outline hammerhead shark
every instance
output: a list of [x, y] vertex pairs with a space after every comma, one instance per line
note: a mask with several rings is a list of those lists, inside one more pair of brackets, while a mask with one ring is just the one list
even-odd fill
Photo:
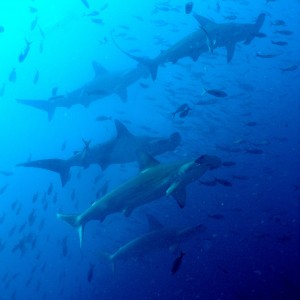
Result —
[[107, 142], [90, 147], [87, 142], [83, 149], [68, 159], [56, 159], [58, 158], [36, 160], [18, 164], [17, 166], [40, 168], [49, 170], [58, 173], [60, 176], [63, 187], [70, 178], [70, 168], [74, 166], [79, 166], [85, 168], [92, 164], [98, 164], [103, 170], [112, 164], [121, 164], [136, 161], [136, 151], [146, 151], [154, 156], [162, 154], [168, 151], [173, 151], [180, 143], [181, 139], [180, 134], [176, 132], [171, 134], [169, 138], [145, 136], [136, 136], [129, 132], [125, 125], [115, 119], [116, 136]]
[[259, 31], [263, 24], [265, 19], [265, 14], [260, 14], [254, 24], [226, 23], [218, 24], [206, 18], [196, 14], [194, 14], [195, 19], [199, 22], [200, 28], [194, 32], [186, 36], [152, 59], [145, 57], [136, 56], [129, 53], [120, 48], [113, 40], [117, 48], [129, 57], [146, 66], [150, 71], [153, 81], [156, 77], [159, 66], [168, 62], [175, 63], [180, 59], [187, 57], [191, 57], [193, 61], [197, 61], [200, 55], [209, 50], [212, 52], [214, 48], [226, 47], [227, 51], [227, 62], [231, 61], [234, 55], [235, 47], [236, 43], [244, 41], [245, 44], [250, 44], [253, 39], [257, 36], [259, 36]]
[[63, 95], [53, 96], [46, 100], [41, 99], [37, 100], [33, 99], [16, 99], [17, 102], [42, 110], [48, 113], [48, 120], [51, 121], [57, 108], [62, 107], [69, 108], [74, 105], [79, 104], [88, 107], [92, 102], [113, 94], [118, 95], [123, 101], [127, 101], [127, 87], [134, 83], [140, 79], [145, 78], [149, 76], [149, 72], [143, 65], [139, 64], [134, 68], [127, 70], [118, 71], [114, 72], [110, 72], [97, 62], [92, 62], [95, 75], [94, 79], [88, 82], [82, 86], [67, 94]]
[[81, 247], [84, 227], [90, 220], [100, 220], [101, 223], [108, 215], [119, 212], [123, 213], [127, 217], [131, 215], [132, 211], [136, 208], [166, 196], [173, 196], [181, 208], [185, 207], [186, 199], [186, 185], [196, 180], [200, 177], [208, 170], [217, 168], [221, 165], [221, 161], [218, 157], [209, 155], [203, 155], [193, 160], [178, 161], [173, 163], [162, 164], [151, 156], [143, 152], [138, 152], [138, 162], [140, 167], [140, 171], [138, 175], [122, 184], [96, 201], [88, 208], [80, 214], [70, 214], [72, 215], [58, 213], [57, 218], [66, 222], [77, 229]]
[[151, 215], [147, 215], [148, 220], [150, 228], [149, 232], [130, 241], [122, 246], [112, 254], [103, 253], [102, 256], [112, 263], [112, 268], [114, 272], [116, 261], [134, 259], [141, 258], [146, 255], [152, 252], [167, 248], [172, 252], [179, 248], [179, 244], [186, 241], [191, 238], [205, 231], [206, 229], [205, 225], [200, 224], [196, 226], [189, 226], [178, 228], [167, 228], [162, 225], [155, 217]]

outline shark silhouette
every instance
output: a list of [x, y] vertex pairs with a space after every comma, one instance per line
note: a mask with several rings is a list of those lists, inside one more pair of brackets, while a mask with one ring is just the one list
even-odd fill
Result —
[[103, 170], [112, 164], [121, 164], [136, 161], [136, 151], [146, 151], [154, 156], [162, 154], [168, 151], [173, 151], [180, 143], [181, 139], [180, 134], [176, 132], [171, 134], [169, 138], [142, 136], [136, 136], [129, 132], [125, 125], [115, 119], [116, 132], [116, 136], [108, 142], [99, 144], [93, 147], [86, 145], [82, 151], [80, 151], [68, 159], [46, 159], [36, 160], [18, 164], [17, 166], [40, 168], [49, 170], [58, 173], [60, 176], [63, 187], [70, 178], [70, 168], [74, 166], [79, 166], [85, 168], [92, 164], [98, 164]]
[[111, 263], [113, 271], [115, 271], [115, 267], [116, 261], [123, 261], [140, 258], [152, 252], [159, 250], [168, 248], [172, 252], [180, 247], [178, 245], [197, 235], [204, 232], [207, 228], [201, 224], [194, 226], [189, 226], [178, 228], [168, 228], [163, 226], [155, 217], [151, 215], [146, 215], [150, 226], [150, 231], [147, 233], [134, 239], [123, 245], [117, 250], [113, 254], [101, 253], [101, 255]]
[[259, 31], [263, 24], [265, 19], [265, 14], [260, 14], [254, 24], [228, 23], [218, 24], [206, 18], [196, 14], [194, 14], [195, 19], [199, 22], [200, 28], [177, 42], [164, 51], [161, 52], [158, 56], [153, 59], [133, 55], [123, 50], [114, 42], [117, 48], [129, 57], [146, 66], [150, 71], [153, 81], [156, 77], [159, 66], [168, 62], [175, 63], [180, 59], [187, 57], [191, 57], [193, 61], [197, 61], [200, 55], [209, 50], [212, 52], [214, 48], [226, 47], [227, 51], [227, 61], [230, 62], [234, 55], [236, 43], [244, 41], [245, 44], [250, 44], [253, 39], [259, 34]]
[[127, 87], [139, 80], [139, 79], [144, 78], [149, 76], [149, 71], [144, 66], [140, 65], [134, 68], [127, 70], [112, 72], [107, 71], [105, 68], [95, 61], [92, 63], [95, 75], [94, 79], [71, 92], [65, 95], [60, 95], [51, 97], [47, 100], [39, 99], [40, 100], [32, 99], [16, 99], [16, 101], [22, 104], [36, 108], [47, 112], [49, 121], [51, 121], [57, 108], [60, 107], [69, 108], [74, 105], [79, 104], [88, 107], [92, 102], [114, 94], [118, 95], [123, 101], [127, 101]]
[[58, 213], [56, 217], [68, 223], [78, 230], [81, 247], [82, 242], [83, 230], [86, 224], [92, 220], [99, 220], [102, 222], [108, 215], [119, 212], [123, 213], [126, 217], [130, 216], [133, 210], [138, 207], [146, 204], [163, 197], [172, 195], [176, 200], [178, 204], [182, 209], [185, 205], [186, 199], [186, 185], [196, 180], [200, 177], [208, 170], [217, 168], [221, 165], [221, 161], [217, 156], [203, 155], [197, 159], [185, 161], [178, 161], [173, 163], [161, 164], [151, 156], [143, 152], [138, 152], [138, 160], [140, 168], [139, 174], [108, 193], [95, 202], [88, 208], [80, 214], [73, 214], [71, 215]]

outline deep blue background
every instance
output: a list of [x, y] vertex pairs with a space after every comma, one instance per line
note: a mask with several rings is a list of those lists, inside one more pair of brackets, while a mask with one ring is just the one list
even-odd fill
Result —
[[[0, 99], [0, 139], [1, 143], [0, 170], [14, 172], [11, 176], [0, 175], [0, 188], [8, 184], [6, 191], [0, 197], [0, 250], [0, 299], [227, 299], [298, 299], [300, 292], [299, 233], [300, 167], [299, 144], [299, 68], [292, 72], [282, 72], [280, 68], [299, 64], [299, 20], [300, 2], [295, 0], [260, 1], [194, 1], [194, 10], [218, 23], [229, 22], [224, 17], [234, 15], [238, 23], [253, 23], [260, 12], [268, 14], [262, 30], [268, 37], [255, 39], [250, 45], [239, 44], [232, 62], [227, 65], [225, 49], [216, 49], [213, 54], [205, 52], [195, 64], [188, 58], [159, 69], [157, 81], [152, 82], [150, 78], [140, 81], [150, 87], [144, 90], [137, 82], [128, 89], [128, 100], [125, 104], [115, 95], [96, 101], [88, 109], [78, 105], [68, 109], [58, 109], [52, 121], [48, 122], [46, 113], [16, 103], [15, 98], [47, 99], [56, 85], [61, 93], [67, 93], [93, 78], [92, 60], [96, 60], [109, 70], [115, 71], [133, 67], [137, 64], [117, 50], [110, 39], [110, 31], [127, 34], [118, 38], [118, 43], [126, 50], [138, 49], [137, 54], [153, 57], [166, 48], [199, 27], [196, 21], [184, 12], [184, 2], [180, 1], [111, 1], [98, 17], [103, 19], [104, 25], [94, 24], [85, 14], [103, 7], [106, 2], [90, 0], [90, 11], [79, 1], [27, 1], [15, 0], [0, 2], [0, 24], [5, 30], [0, 35], [0, 87], [5, 84], [4, 94]], [[56, 212], [82, 212], [95, 198], [96, 190], [109, 179], [110, 189], [137, 173], [136, 164], [115, 165], [102, 172], [97, 165], [81, 171], [81, 178], [76, 178], [80, 168], [72, 168], [72, 178], [63, 189], [57, 175], [39, 169], [17, 168], [16, 164], [28, 160], [54, 157], [67, 158], [82, 147], [82, 138], [91, 139], [93, 145], [108, 140], [115, 134], [113, 121], [95, 122], [98, 115], [109, 115], [124, 122], [134, 134], [165, 136], [178, 130], [184, 139], [178, 149], [159, 158], [163, 161], [172, 161], [184, 157], [193, 158], [205, 153], [217, 155], [224, 161], [235, 161], [236, 165], [207, 173], [202, 179], [207, 182], [215, 177], [232, 181], [233, 187], [218, 186], [210, 187], [196, 183], [188, 187], [187, 207], [181, 210], [172, 198], [163, 199], [139, 208], [127, 219], [120, 214], [109, 216], [103, 223], [91, 222], [86, 227], [83, 248], [79, 248], [78, 236], [73, 228], [56, 219]], [[107, 263], [99, 258], [98, 252], [113, 252], [132, 239], [149, 231], [145, 214], [151, 212], [166, 226], [184, 226], [204, 223], [208, 228], [206, 232], [180, 246], [186, 254], [179, 272], [172, 277], [171, 269], [175, 256], [166, 249], [146, 255], [143, 260], [118, 262], [115, 275]], [[203, 82], [207, 88], [224, 89], [230, 97], [219, 100], [208, 95], [201, 96]], [[242, 151], [236, 153], [219, 150], [219, 146], [246, 148], [254, 145], [263, 150], [263, 154], [252, 154]], [[185, 119], [171, 119], [171, 114], [181, 103], [189, 103], [192, 109]], [[19, 63], [18, 58], [25, 46], [24, 38], [33, 42], [25, 62]], [[45, 35], [43, 40], [38, 29], [30, 30], [31, 23], [36, 18]], [[270, 59], [255, 57], [258, 51], [279, 55]], [[23, 254], [13, 247], [27, 237]], [[289, 42], [286, 47], [271, 45], [271, 40], [283, 40]], [[277, 19], [284, 19], [288, 25], [280, 28], [271, 24]], [[287, 29], [293, 31], [293, 35], [285, 36], [276, 33], [276, 29]], [[87, 276], [91, 264], [95, 265], [93, 280], [88, 283]], [[16, 69], [17, 79], [14, 84], [8, 80], [12, 68]], [[218, 100], [212, 105], [194, 105], [199, 101], [213, 100]], [[54, 186], [53, 194], [42, 200], [50, 184]], [[208, 214], [223, 214], [225, 219], [219, 220], [209, 218]], [[36, 221], [30, 226], [28, 216], [34, 210]], [[35, 86], [32, 81], [37, 69], [41, 77]], [[168, 91], [170, 82], [177, 97], [171, 97]], [[63, 254], [63, 238], [67, 241], [67, 253]], [[245, 180], [234, 179], [232, 175], [247, 176]], [[157, 36], [164, 40], [165, 44], [156, 44]], [[38, 200], [33, 204], [32, 196], [39, 192]], [[37, 8], [37, 13], [30, 13], [29, 6]], [[109, 40], [104, 46], [99, 44], [104, 38]], [[94, 183], [94, 177], [102, 175], [99, 182]], [[166, 22], [165, 26], [158, 26], [156, 21]], [[60, 147], [65, 141], [66, 148], [63, 152]], [[249, 126], [248, 122], [255, 122], [256, 126]], [[75, 190], [75, 200], [70, 200]], [[57, 202], [52, 200], [57, 193]]]

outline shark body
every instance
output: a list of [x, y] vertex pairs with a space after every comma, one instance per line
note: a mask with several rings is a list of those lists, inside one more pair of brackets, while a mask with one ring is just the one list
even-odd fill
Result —
[[[152, 252], [164, 249], [168, 249], [172, 251], [178, 248], [181, 243], [205, 231], [206, 227], [201, 224], [196, 226], [192, 226], [177, 228], [166, 228], [161, 224], [152, 216], [148, 215], [148, 220], [150, 224], [151, 230], [147, 233], [130, 241], [122, 246], [112, 254], [106, 254], [105, 257], [107, 259], [111, 262], [114, 270], [115, 270], [115, 265], [117, 261], [123, 261], [140, 258]], [[155, 221], [155, 227], [150, 223]]]
[[121, 164], [136, 161], [136, 151], [145, 151], [154, 156], [162, 154], [169, 151], [173, 151], [180, 143], [181, 139], [179, 133], [175, 132], [169, 138], [145, 136], [136, 136], [129, 132], [127, 128], [119, 121], [115, 120], [116, 131], [117, 133], [115, 137], [107, 142], [96, 145], [93, 148], [88, 146], [68, 159], [44, 159], [26, 162], [16, 165], [18, 166], [40, 168], [49, 170], [58, 173], [60, 176], [63, 187], [70, 178], [70, 167], [77, 166], [86, 168], [93, 164], [98, 164], [103, 170], [112, 164]]
[[119, 212], [128, 217], [135, 208], [146, 204], [163, 197], [171, 195], [175, 198], [178, 204], [182, 209], [185, 205], [186, 199], [186, 185], [194, 181], [203, 175], [208, 170], [216, 168], [220, 166], [221, 162], [217, 156], [203, 155], [196, 160], [182, 161], [166, 164], [162, 164], [150, 156], [144, 153], [140, 153], [138, 159], [141, 171], [137, 176], [129, 180], [99, 199], [83, 212], [77, 215], [57, 214], [57, 217], [70, 224], [78, 230], [81, 246], [82, 242], [83, 227], [91, 220], [99, 220], [102, 222], [108, 215]]
[[67, 94], [51, 97], [47, 100], [41, 99], [16, 99], [19, 103], [39, 109], [47, 112], [49, 121], [51, 121], [54, 115], [56, 109], [60, 107], [69, 108], [77, 104], [87, 107], [93, 102], [113, 94], [118, 95], [123, 101], [127, 101], [127, 88], [138, 80], [149, 76], [149, 72], [143, 65], [138, 65], [134, 68], [127, 70], [112, 72], [107, 71], [103, 66], [96, 62], [93, 62], [93, 66], [95, 75], [94, 79], [88, 82], [82, 86]]
[[259, 33], [259, 31], [263, 24], [265, 19], [265, 14], [260, 14], [254, 24], [230, 23], [226, 23], [218, 24], [206, 18], [196, 14], [194, 14], [195, 19], [199, 22], [200, 28], [177, 42], [164, 51], [161, 52], [158, 56], [153, 59], [133, 55], [123, 50], [117, 44], [116, 46], [124, 53], [141, 64], [145, 65], [149, 70], [153, 79], [155, 79], [157, 75], [158, 67], [163, 64], [170, 62], [175, 63], [180, 59], [187, 57], [191, 57], [193, 61], [197, 61], [200, 55], [208, 51], [212, 51], [217, 48], [226, 47], [227, 51], [227, 61], [230, 62], [234, 55], [235, 47], [236, 43], [245, 41], [245, 44], [249, 44]]

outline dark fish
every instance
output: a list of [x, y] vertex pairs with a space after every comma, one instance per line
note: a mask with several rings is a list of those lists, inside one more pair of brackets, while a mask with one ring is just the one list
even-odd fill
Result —
[[96, 121], [101, 122], [110, 120], [113, 118], [110, 116], [98, 116], [96, 119]]
[[252, 127], [257, 125], [257, 122], [253, 121], [249, 121], [251, 122], [248, 122], [244, 125]]
[[37, 69], [36, 71], [33, 82], [34, 84], [38, 84], [37, 83], [39, 79], [39, 72]]
[[65, 139], [61, 146], [61, 151], [64, 151], [66, 148], [67, 142]]
[[6, 184], [0, 188], [0, 195], [2, 195], [6, 190], [9, 184]]
[[9, 81], [13, 83], [16, 82], [16, 72], [15, 68], [13, 68], [9, 76]]
[[0, 97], [3, 97], [4, 96], [6, 84], [4, 83], [3, 83], [1, 88], [0, 91]]
[[279, 68], [282, 69], [280, 70], [284, 72], [289, 71], [294, 71], [299, 67], [296, 65], [291, 65], [291, 66], [283, 68]]
[[23, 52], [20, 53], [19, 57], [19, 61], [20, 63], [24, 61], [26, 58], [29, 52], [30, 48], [30, 46], [32, 42], [28, 42], [25, 38], [26, 45], [25, 50], [24, 48]]
[[103, 11], [108, 8], [108, 3], [105, 3], [100, 9], [100, 11]]
[[97, 11], [93, 11], [89, 13], [82, 15], [85, 16], [90, 17], [99, 15], [99, 12]]
[[32, 32], [35, 28], [37, 24], [38, 19], [37, 15], [33, 21], [32, 21], [31, 26], [31, 30]]
[[180, 113], [186, 110], [189, 110], [190, 109], [188, 104], [186, 103], [185, 103], [181, 105], [172, 113], [170, 114], [174, 117], [173, 118], [175, 117], [177, 113]]
[[4, 32], [4, 27], [2, 26], [0, 26], [0, 33]]
[[58, 87], [53, 87], [55, 88], [52, 88], [51, 94], [53, 98], [54, 97], [57, 96]]
[[88, 4], [87, 0], [81, 0], [81, 2], [86, 6], [84, 7], [89, 8], [89, 2]]
[[202, 94], [207, 93], [211, 95], [216, 97], [220, 97], [220, 98], [228, 96], [227, 93], [221, 90], [216, 89], [212, 89], [208, 90], [209, 89], [204, 88], [204, 93]]
[[30, 13], [36, 13], [38, 10], [34, 7], [33, 6], [29, 6]]
[[291, 35], [294, 33], [292, 31], [288, 30], [277, 30], [276, 33], [278, 33], [282, 35]]
[[0, 170], [0, 174], [5, 176], [9, 176], [13, 175], [13, 172], [9, 171], [5, 171], [1, 170], [3, 171]]
[[90, 267], [88, 272], [87, 277], [88, 282], [91, 282], [93, 278], [94, 272], [94, 267], [96, 267], [92, 264], [90, 264]]
[[208, 214], [208, 217], [213, 219], [220, 220], [224, 219], [224, 215], [220, 214]]
[[179, 117], [181, 118], [185, 118], [188, 114], [191, 109], [190, 108], [189, 106], [187, 109], [179, 113]]
[[183, 254], [182, 250], [180, 256], [175, 259], [172, 266], [171, 273], [174, 275], [179, 269], [182, 263], [183, 257], [185, 254], [184, 252]]
[[256, 148], [247, 148], [244, 150], [248, 153], [253, 154], [263, 154], [264, 152], [263, 150]]
[[232, 186], [232, 183], [227, 180], [222, 179], [218, 178], [215, 178], [215, 181], [220, 184], [224, 186], [228, 186], [226, 187]]
[[96, 18], [91, 18], [91, 21], [95, 23], [100, 25], [104, 25], [104, 23], [102, 19]]
[[249, 177], [244, 175], [233, 175], [235, 174], [231, 175], [231, 176], [233, 179], [244, 180], [249, 180]]
[[37, 200], [39, 194], [38, 193], [37, 191], [33, 196], [32, 199], [32, 203], [35, 203]]
[[53, 191], [53, 183], [50, 183], [50, 184], [47, 191], [47, 195], [51, 195]]
[[280, 46], [284, 46], [288, 45], [288, 42], [282, 41], [271, 41], [272, 44]]
[[271, 25], [280, 26], [285, 26], [286, 24], [287, 23], [283, 20], [276, 20], [270, 24], [273, 24]]
[[203, 181], [199, 180], [199, 183], [206, 186], [216, 186], [217, 184], [216, 180], [207, 181]]
[[187, 3], [186, 2], [185, 8], [185, 12], [186, 14], [190, 14], [192, 12], [193, 6], [193, 2], [192, 1]]
[[277, 54], [272, 54], [268, 53], [256, 52], [256, 56], [262, 58], [273, 58], [277, 56], [279, 55]]
[[145, 89], [149, 87], [149, 85], [141, 82], [140, 85], [141, 87]]
[[224, 161], [226, 162], [222, 162], [222, 165], [226, 167], [228, 167], [236, 165], [236, 163], [232, 161]]

